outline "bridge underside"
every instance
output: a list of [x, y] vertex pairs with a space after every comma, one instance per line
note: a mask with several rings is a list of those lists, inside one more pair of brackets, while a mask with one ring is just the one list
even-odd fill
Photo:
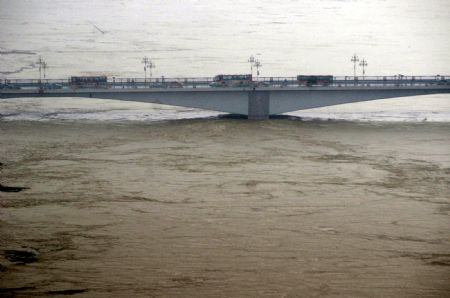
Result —
[[405, 87], [381, 88], [329, 88], [285, 88], [252, 90], [225, 88], [218, 88], [201, 90], [177, 88], [156, 90], [128, 89], [111, 90], [107, 89], [79, 89], [75, 91], [71, 90], [48, 90], [43, 94], [35, 91], [15, 90], [0, 93], [0, 98], [33, 97], [85, 97], [155, 103], [177, 106], [198, 108], [223, 112], [246, 115], [251, 119], [265, 119], [272, 115], [299, 110], [372, 100], [401, 97], [442, 93], [450, 93], [450, 87], [423, 87], [419, 88]]

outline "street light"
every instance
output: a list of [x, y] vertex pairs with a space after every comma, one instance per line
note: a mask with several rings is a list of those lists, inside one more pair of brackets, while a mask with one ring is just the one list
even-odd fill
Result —
[[47, 68], [47, 63], [44, 61], [42, 64], [43, 72], [43, 76], [45, 80], [46, 77], [46, 70], [48, 67]]
[[365, 75], [365, 67], [369, 66], [368, 65], [367, 61], [363, 58], [360, 63], [359, 65], [362, 66], [363, 72], [362, 71], [363, 75], [363, 79]]
[[148, 57], [144, 57], [142, 60], [142, 62], [144, 65], [145, 80], [144, 81], [146, 86], [147, 70], [147, 66], [149, 61]]
[[149, 76], [151, 81], [152, 75], [152, 69], [157, 67], [156, 66], [151, 60], [150, 60], [148, 64], [149, 72], [150, 70], [150, 74]]
[[147, 82], [147, 69], [149, 69], [150, 73], [150, 79], [151, 81], [152, 73], [152, 68], [154, 68], [156, 67], [154, 63], [147, 57], [144, 57], [142, 60], [143, 65], [144, 63], [145, 80], [145, 86]]
[[255, 62], [255, 59], [253, 55], [251, 55], [248, 60], [249, 64], [250, 62], [251, 72], [252, 77], [253, 75], [253, 66]]
[[261, 62], [259, 60], [255, 60], [254, 65], [256, 67], [257, 71], [257, 78], [259, 77], [260, 71], [259, 73], [259, 68], [263, 67], [262, 66]]
[[41, 82], [42, 78], [42, 70], [44, 70], [44, 78], [45, 76], [45, 69], [47, 68], [47, 64], [46, 63], [42, 58], [43, 57], [39, 56], [37, 63], [39, 66], [39, 79]]
[[355, 54], [354, 54], [351, 59], [351, 62], [355, 63], [354, 64], [354, 78], [356, 78], [356, 63], [359, 62], [359, 59], [357, 55]]

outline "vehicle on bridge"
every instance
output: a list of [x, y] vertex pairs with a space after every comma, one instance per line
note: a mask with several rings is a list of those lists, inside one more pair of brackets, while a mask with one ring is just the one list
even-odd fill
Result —
[[180, 82], [176, 81], [172, 81], [170, 82], [166, 82], [164, 86], [168, 88], [183, 88], [183, 84]]
[[62, 84], [52, 83], [46, 83], [41, 85], [41, 88], [51, 90], [62, 89], [63, 87], [63, 85]]
[[437, 84], [440, 85], [450, 85], [450, 79], [447, 75], [447, 77], [438, 75], [436, 79], [437, 80]]
[[108, 86], [107, 77], [105, 76], [73, 76], [69, 79], [69, 83], [70, 87], [75, 88], [107, 88]]
[[0, 83], [0, 90], [18, 90], [21, 88], [18, 86], [13, 84], [9, 84], [5, 83], [6, 84]]
[[307, 87], [314, 86], [328, 86], [332, 84], [333, 82], [333, 76], [329, 75], [298, 75], [297, 77], [297, 81], [300, 86], [309, 86]]
[[211, 87], [247, 87], [251, 85], [252, 83], [252, 75], [250, 74], [245, 74], [241, 75], [237, 74], [239, 75], [216, 75], [213, 79], [213, 83], [210, 84]]

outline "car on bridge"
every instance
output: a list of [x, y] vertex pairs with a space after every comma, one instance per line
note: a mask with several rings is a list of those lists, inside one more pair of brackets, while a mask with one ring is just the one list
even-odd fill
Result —
[[446, 76], [448, 77], [437, 75], [436, 80], [438, 85], [450, 85], [450, 77]]
[[58, 89], [62, 89], [63, 87], [63, 85], [61, 84], [51, 83], [47, 83], [42, 85], [43, 89], [53, 90]]
[[300, 86], [309, 86], [307, 87], [316, 86], [328, 86], [332, 84], [333, 82], [333, 76], [329, 75], [298, 75], [297, 77], [297, 81]]
[[12, 84], [1, 84], [0, 82], [0, 90], [19, 90], [20, 88], [20, 86]]
[[183, 84], [180, 82], [176, 81], [172, 81], [170, 82], [166, 82], [165, 86], [168, 88], [183, 88]]

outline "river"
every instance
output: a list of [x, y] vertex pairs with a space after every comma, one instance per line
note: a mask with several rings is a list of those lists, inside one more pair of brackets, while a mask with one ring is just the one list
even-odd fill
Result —
[[[215, 112], [150, 104], [93, 99], [66, 98], [12, 99], [0, 101], [0, 295], [10, 297], [74, 295], [89, 297], [450, 297], [450, 95], [434, 95], [369, 102], [295, 112], [265, 121], [247, 121]], [[0, 79], [39, 77], [36, 61], [40, 54], [48, 63], [46, 77], [63, 78], [73, 75], [104, 75], [122, 77], [144, 77], [142, 58], [146, 55], [155, 61], [154, 77], [201, 76], [249, 72], [248, 56], [255, 55], [262, 63], [261, 76], [316, 74], [352, 75], [353, 69], [350, 59], [354, 53], [367, 59], [369, 75], [425, 75], [448, 74], [450, 43], [448, 36], [450, 3], [444, 0], [416, 1], [230, 1], [36, 1], [0, 1]]]

